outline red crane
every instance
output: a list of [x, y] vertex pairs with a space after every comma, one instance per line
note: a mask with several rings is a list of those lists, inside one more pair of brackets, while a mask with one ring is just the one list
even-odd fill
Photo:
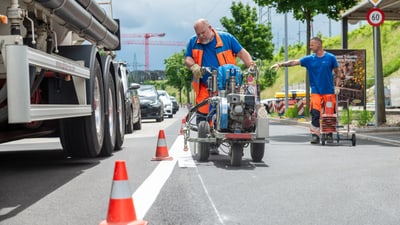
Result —
[[134, 34], [121, 34], [122, 39], [123, 38], [143, 38], [145, 39], [141, 41], [137, 40], [126, 40], [121, 42], [122, 45], [127, 44], [132, 44], [145, 45], [145, 70], [149, 70], [149, 45], [154, 45], [175, 46], [185, 46], [187, 42], [171, 41], [155, 41], [151, 42], [148, 40], [152, 37], [164, 37], [166, 33], [150, 33], [138, 34], [132, 33]]

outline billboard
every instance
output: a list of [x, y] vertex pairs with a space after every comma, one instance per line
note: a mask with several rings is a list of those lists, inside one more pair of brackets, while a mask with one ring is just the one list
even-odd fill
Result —
[[343, 76], [336, 75], [334, 78], [335, 84], [335, 88], [338, 94], [338, 104], [343, 106], [348, 99], [349, 103], [355, 106], [366, 106], [366, 50], [358, 50], [344, 49], [338, 50], [325, 50], [335, 55], [339, 64], [339, 73]]

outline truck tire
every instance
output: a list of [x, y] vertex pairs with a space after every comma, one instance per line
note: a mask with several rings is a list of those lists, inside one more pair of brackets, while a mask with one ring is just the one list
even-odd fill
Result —
[[75, 157], [89, 157], [91, 158], [96, 157], [100, 154], [104, 137], [104, 93], [103, 78], [99, 61], [95, 59], [93, 63], [93, 68], [91, 68], [91, 78], [87, 84], [87, 93], [88, 103], [92, 105], [92, 113], [90, 116], [74, 118], [69, 118], [60, 120], [60, 138], [64, 151], [68, 156]]
[[[202, 162], [207, 161], [209, 157], [210, 151], [210, 143], [208, 142], [198, 142], [198, 148], [196, 153], [196, 157], [197, 161]], [[206, 121], [202, 121], [199, 123], [198, 130], [198, 138], [205, 138], [209, 136], [210, 131], [210, 127], [208, 122]]]
[[251, 143], [250, 148], [251, 157], [253, 162], [261, 162], [264, 156], [265, 143]]
[[118, 81], [119, 84], [115, 86], [119, 89], [116, 92], [117, 97], [116, 95], [117, 116], [117, 130], [116, 135], [115, 150], [121, 150], [124, 140], [124, 136], [126, 131], [125, 116], [126, 118], [125, 105], [125, 97], [124, 92], [123, 85], [121, 80]]
[[230, 158], [231, 166], [241, 166], [241, 164], [243, 153], [243, 148], [242, 144], [238, 143], [232, 143], [231, 146], [231, 154]]
[[116, 141], [117, 125], [116, 101], [116, 92], [114, 84], [114, 81], [110, 73], [106, 76], [107, 81], [106, 90], [106, 95], [105, 108], [107, 112], [105, 116], [105, 121], [104, 140], [102, 148], [100, 155], [103, 156], [109, 156], [113, 153], [115, 146]]

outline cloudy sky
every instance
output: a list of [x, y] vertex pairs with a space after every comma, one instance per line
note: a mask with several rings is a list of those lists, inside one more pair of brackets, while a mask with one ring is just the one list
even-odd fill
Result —
[[[206, 18], [216, 28], [222, 28], [219, 20], [224, 16], [231, 18], [230, 6], [233, 0], [204, 0], [200, 1], [190, 0], [155, 0], [151, 1], [147, 0], [112, 0], [113, 4], [112, 9], [114, 18], [119, 18], [121, 25], [121, 34], [165, 33], [165, 37], [154, 37], [149, 39], [150, 41], [161, 42], [185, 42], [194, 34], [193, 27], [193, 22], [199, 18]], [[131, 70], [136, 68], [143, 71], [145, 62], [145, 50], [144, 45], [132, 44], [124, 44], [121, 51], [117, 52], [117, 59], [126, 61]], [[183, 46], [149, 45], [149, 70], [165, 69], [164, 59], [179, 51], [184, 48]], [[320, 31], [325, 36], [333, 36], [340, 35], [341, 22], [330, 21], [324, 16], [318, 16], [313, 25], [315, 35]], [[272, 24], [272, 29], [274, 37], [273, 41], [276, 47], [282, 45], [284, 38], [284, 15], [275, 13], [272, 8], [270, 16]], [[289, 44], [294, 43], [299, 41], [299, 32], [301, 42], [305, 43], [305, 25], [296, 21], [289, 15], [288, 18], [288, 38]], [[125, 43], [130, 40], [139, 41], [143, 41], [145, 38], [124, 38]], [[248, 3], [253, 6], [256, 6], [252, 0], [242, 0], [244, 4]], [[267, 20], [267, 13], [263, 18]], [[264, 8], [265, 14], [268, 9]], [[350, 26], [350, 29], [357, 26]]]

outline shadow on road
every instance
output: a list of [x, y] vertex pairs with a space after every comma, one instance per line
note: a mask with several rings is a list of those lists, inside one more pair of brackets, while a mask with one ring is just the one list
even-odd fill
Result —
[[46, 196], [78, 176], [86, 170], [99, 164], [101, 158], [91, 159], [76, 159], [66, 158], [61, 150], [55, 148], [55, 150], [7, 152], [0, 152], [0, 221], [13, 217]]

